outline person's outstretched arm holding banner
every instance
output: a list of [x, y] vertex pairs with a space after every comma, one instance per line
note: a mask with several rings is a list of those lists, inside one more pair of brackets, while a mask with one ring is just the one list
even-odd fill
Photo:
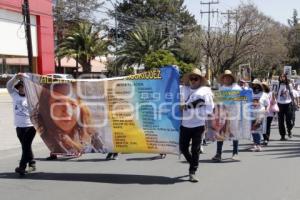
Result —
[[36, 167], [32, 150], [32, 142], [35, 136], [36, 131], [31, 122], [29, 112], [28, 106], [27, 99], [25, 95], [25, 90], [23, 81], [21, 79], [23, 74], [19, 73], [19, 74], [14, 76], [13, 78], [8, 81], [6, 86], [9, 93], [13, 101], [14, 123], [16, 129], [17, 135], [22, 147], [22, 156], [18, 167], [16, 167], [15, 172], [23, 176], [26, 172], [27, 163], [28, 165], [28, 170], [32, 171], [36, 170]]

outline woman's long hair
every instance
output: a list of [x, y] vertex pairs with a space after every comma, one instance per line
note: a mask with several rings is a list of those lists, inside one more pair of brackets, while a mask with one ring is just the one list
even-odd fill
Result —
[[[92, 128], [93, 122], [91, 113], [88, 107], [82, 103], [81, 99], [77, 95], [75, 100], [79, 109], [80, 115], [78, 120], [77, 118], [77, 122], [72, 131], [71, 137], [67, 137], [63, 130], [58, 127], [53, 120], [51, 114], [51, 106], [49, 102], [51, 95], [51, 88], [52, 90], [51, 84], [44, 84], [39, 100], [39, 104], [38, 108], [40, 129], [42, 137], [51, 140], [47, 145], [51, 151], [55, 151], [58, 147], [51, 143], [61, 143], [63, 147], [59, 148], [58, 152], [62, 149], [74, 149], [77, 151], [82, 151], [85, 143], [91, 143], [91, 137], [95, 132], [94, 128]], [[63, 83], [61, 84], [54, 84], [60, 87], [71, 87], [74, 93], [76, 94], [76, 92], [74, 84], [68, 83]], [[79, 141], [75, 141], [75, 134], [77, 133], [79, 137]], [[66, 98], [72, 98], [67, 96], [66, 96]]]
[[[290, 82], [286, 74], [281, 74], [278, 79], [280, 85], [282, 83], [288, 85], [289, 85]], [[285, 77], [285, 81], [282, 81], [281, 78], [283, 75]]]
[[263, 92], [268, 93], [270, 92], [270, 89], [268, 85], [264, 84], [262, 84]]

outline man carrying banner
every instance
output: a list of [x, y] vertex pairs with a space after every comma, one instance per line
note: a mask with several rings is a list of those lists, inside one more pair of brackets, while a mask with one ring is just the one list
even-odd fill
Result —
[[[183, 93], [183, 99], [184, 103], [182, 106], [183, 114], [182, 123], [180, 129], [180, 150], [190, 165], [189, 170], [189, 180], [192, 182], [199, 182], [195, 174], [197, 170], [199, 161], [199, 156], [202, 138], [205, 128], [205, 120], [208, 115], [212, 114], [214, 105], [213, 100], [212, 93], [209, 87], [206, 87], [207, 81], [203, 76], [199, 69], [195, 68], [192, 72], [185, 75], [186, 78], [188, 78], [190, 84], [187, 88]], [[192, 139], [192, 143], [191, 152], [189, 150], [190, 142]]]
[[32, 142], [35, 136], [36, 132], [30, 119], [27, 100], [25, 93], [24, 84], [22, 80], [20, 80], [23, 74], [19, 74], [14, 76], [11, 80], [8, 81], [6, 86], [9, 93], [12, 98], [13, 102], [14, 114], [14, 123], [16, 127], [17, 135], [21, 144], [22, 150], [22, 156], [19, 165], [15, 170], [15, 172], [21, 174], [19, 175], [24, 175], [26, 172], [27, 163], [29, 166], [29, 171], [33, 171], [36, 170], [36, 167], [32, 150]]

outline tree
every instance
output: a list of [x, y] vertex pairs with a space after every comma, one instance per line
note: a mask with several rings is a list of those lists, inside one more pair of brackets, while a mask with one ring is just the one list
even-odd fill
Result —
[[175, 65], [179, 67], [179, 69], [181, 77], [186, 73], [191, 72], [194, 67], [194, 65], [185, 63], [181, 61], [177, 61], [175, 57], [170, 51], [166, 50], [158, 50], [158, 51], [150, 53], [151, 54], [146, 55], [145, 60], [145, 68], [146, 70], [150, 70], [155, 68], [159, 68], [170, 65]]
[[151, 24], [142, 24], [137, 26], [135, 30], [127, 34], [126, 40], [124, 41], [124, 45], [121, 49], [116, 52], [117, 56], [116, 61], [115, 59], [114, 65], [119, 67], [136, 65], [139, 66], [143, 64], [145, 56], [160, 49], [165, 49], [167, 40], [163, 35], [159, 29]]
[[112, 10], [111, 14], [113, 17], [117, 17], [118, 23], [118, 31], [122, 33], [119, 35], [123, 38], [125, 37], [125, 33], [134, 29], [137, 24], [144, 23], [150, 23], [160, 28], [164, 33], [164, 37], [171, 37], [183, 32], [188, 29], [192, 26], [196, 25], [196, 21], [193, 15], [190, 14], [187, 9], [184, 5], [184, 0], [123, 0], [122, 2], [118, 2], [115, 6], [115, 10]]
[[176, 59], [185, 63], [190, 63], [200, 67], [204, 59], [204, 55], [205, 53], [201, 45], [203, 44], [204, 40], [204, 34], [203, 30], [199, 27], [191, 30], [187, 32], [181, 37], [180, 41], [173, 46], [171, 50], [174, 55], [175, 55]]
[[287, 64], [293, 66], [299, 73], [300, 69], [300, 25], [298, 21], [298, 15], [297, 10], [294, 10], [292, 19], [289, 19], [288, 21], [290, 26], [289, 29], [287, 36], [287, 40], [288, 40], [287, 44], [288, 50], [288, 59]]
[[[103, 2], [99, 0], [71, 0], [73, 1], [65, 0], [56, 0], [53, 5], [54, 21], [54, 25], [56, 40], [56, 48], [60, 48], [59, 47], [66, 35], [68, 34], [68, 30], [72, 29], [80, 22], [90, 22], [98, 24], [101, 24], [102, 21], [98, 21], [94, 15], [96, 10], [102, 6]], [[60, 60], [61, 58], [57, 56], [58, 60], [58, 67], [61, 67]]]
[[100, 30], [96, 28], [90, 23], [82, 23], [80, 22], [70, 33], [63, 41], [59, 46], [57, 52], [57, 56], [62, 57], [66, 56], [71, 58], [78, 59], [78, 61], [81, 65], [83, 69], [83, 72], [87, 73], [91, 72], [91, 60], [98, 56], [106, 54], [108, 52], [107, 47], [109, 42], [104, 40], [100, 37]]
[[65, 0], [56, 0], [56, 2], [53, 6], [54, 16], [54, 21], [57, 22], [65, 22], [65, 23], [77, 21], [81, 21], [97, 22], [97, 18], [95, 17], [95, 13], [97, 9], [101, 7], [104, 3], [103, 0], [71, 0], [73, 1]]
[[267, 77], [270, 78], [273, 76], [276, 71], [282, 70], [282, 65], [286, 62], [288, 53], [288, 48], [286, 47], [287, 39], [286, 37], [287, 29], [286, 27], [278, 23], [272, 23], [263, 30], [265, 35], [261, 41], [261, 45], [258, 46], [255, 51], [252, 55], [248, 57], [248, 59], [254, 71], [253, 75], [256, 77], [265, 78]]
[[[190, 14], [184, 5], [184, 0], [125, 0], [115, 4], [114, 8], [111, 12], [111, 16], [115, 17], [118, 22], [117, 30], [111, 30], [110, 36], [119, 37], [113, 41], [119, 41], [115, 44], [117, 51], [117, 60], [112, 64], [116, 72], [118, 67], [135, 65], [139, 66], [142, 65], [145, 56], [160, 49], [166, 49], [172, 52], [178, 60], [188, 61], [189, 57], [189, 53], [181, 51], [179, 43], [185, 34], [198, 27], [194, 16]], [[193, 57], [193, 61], [198, 60]]]
[[158, 68], [163, 67], [169, 65], [177, 65], [178, 63], [176, 59], [172, 53], [166, 50], [160, 50], [153, 52], [145, 56], [144, 62], [145, 66], [145, 70], [150, 70], [154, 68]]
[[179, 61], [177, 65], [178, 66], [179, 66], [180, 77], [183, 77], [183, 75], [192, 71], [195, 66], [192, 64], [188, 64], [181, 61]]
[[[286, 54], [286, 49], [284, 46], [283, 34], [275, 30], [279, 28], [282, 30], [281, 26], [273, 20], [258, 11], [257, 7], [251, 4], [241, 4], [237, 10], [237, 14], [235, 18], [234, 28], [228, 32], [227, 24], [220, 29], [211, 32], [211, 37], [206, 36], [202, 46], [206, 53], [211, 58], [212, 66], [212, 74], [216, 76], [229, 68], [237, 73], [239, 64], [244, 63], [251, 63], [253, 67], [257, 67], [256, 63], [261, 67], [268, 67], [266, 66], [260, 66], [267, 64], [271, 65], [275, 64], [282, 63]], [[271, 51], [273, 47], [271, 45], [277, 45], [276, 49], [272, 53]], [[277, 44], [275, 39], [272, 38], [276, 38], [280, 39]], [[269, 63], [265, 62], [269, 59], [271, 59]], [[255, 62], [259, 59], [259, 63]], [[209, 42], [206, 41], [210, 38]], [[269, 46], [269, 49], [265, 48]]]

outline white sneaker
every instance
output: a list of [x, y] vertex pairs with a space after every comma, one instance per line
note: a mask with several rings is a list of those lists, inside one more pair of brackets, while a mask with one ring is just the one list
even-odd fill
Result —
[[257, 146], [257, 150], [255, 151], [260, 152], [262, 151], [262, 147], [261, 146]]
[[200, 154], [203, 154], [204, 153], [204, 149], [202, 145], [200, 148]]
[[189, 181], [195, 183], [199, 181], [195, 174], [189, 174]]
[[256, 152], [258, 148], [257, 145], [254, 145], [251, 149], [250, 147], [250, 151], [255, 152]]
[[237, 161], [239, 161], [240, 160], [238, 154], [234, 154], [232, 157], [232, 160]]

